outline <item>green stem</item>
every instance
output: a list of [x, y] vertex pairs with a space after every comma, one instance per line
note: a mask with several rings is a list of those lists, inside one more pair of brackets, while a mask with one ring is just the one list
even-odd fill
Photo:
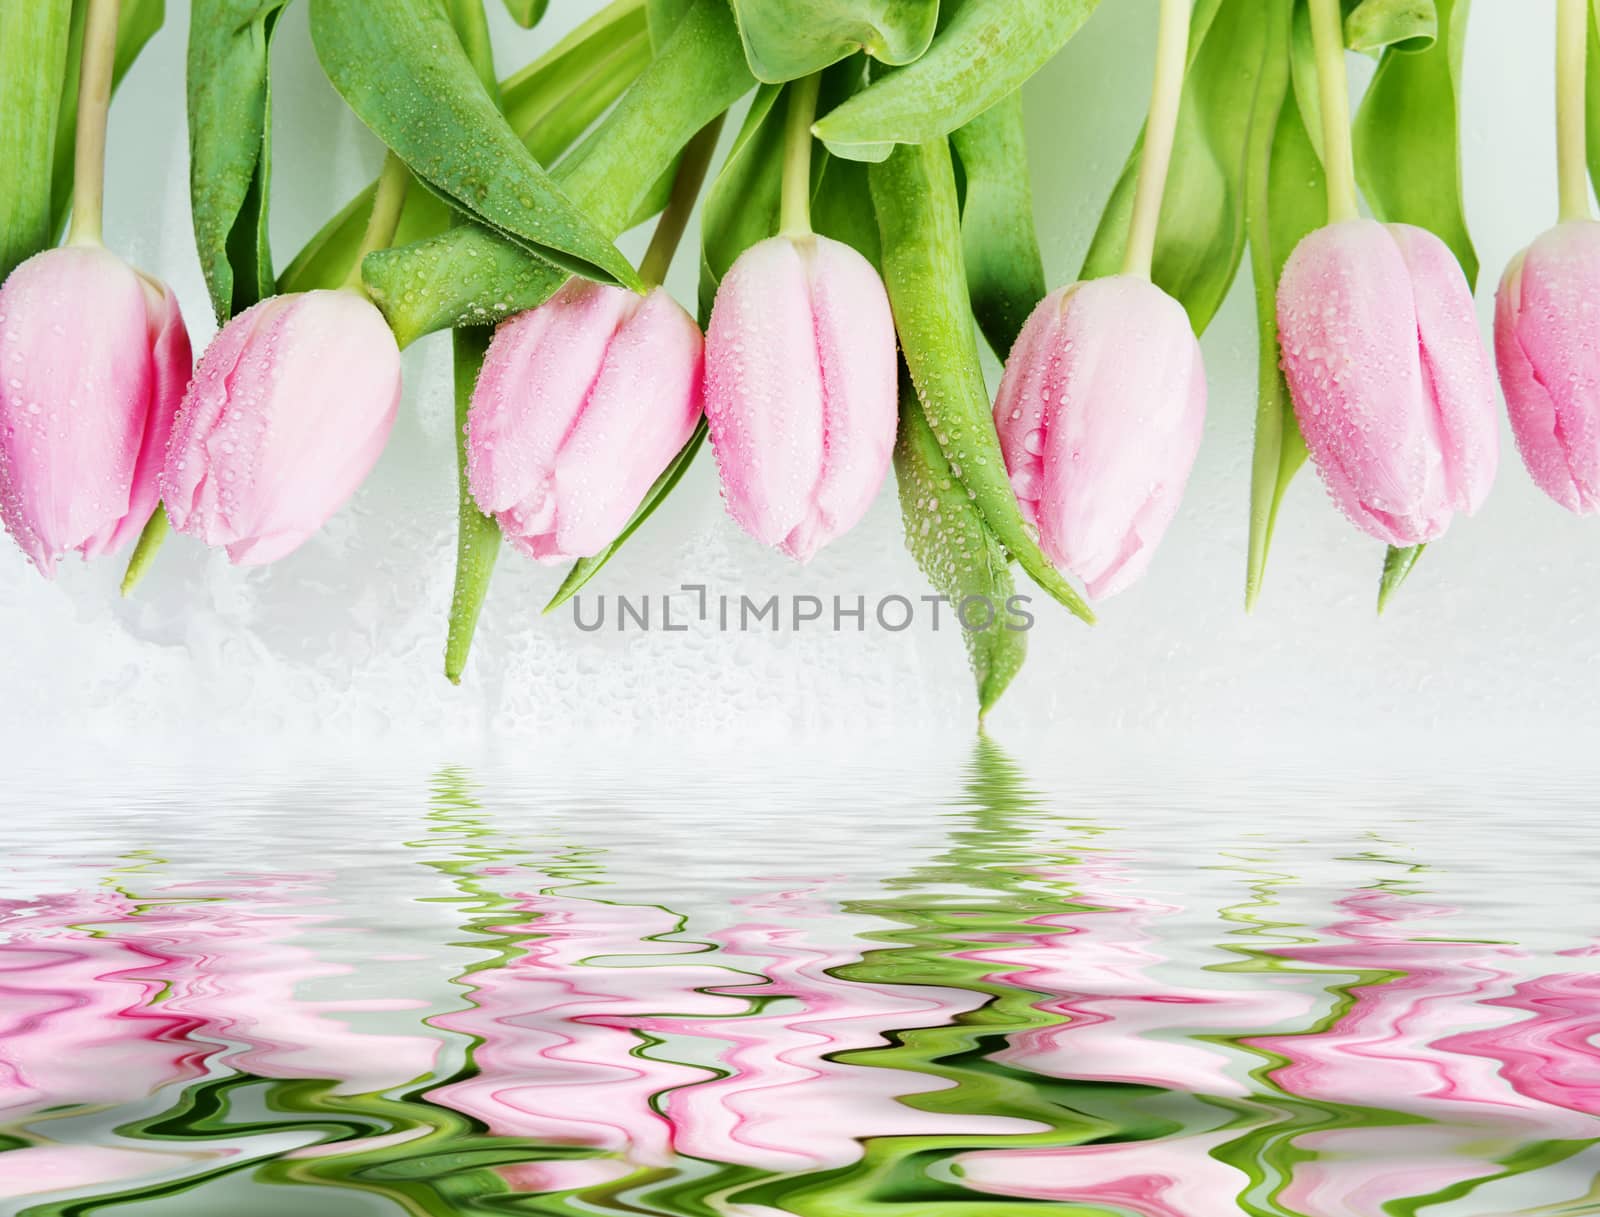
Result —
[[367, 228], [350, 273], [344, 286], [366, 294], [362, 278], [362, 265], [367, 255], [388, 248], [393, 240], [399, 224], [410, 182], [410, 171], [392, 151], [387, 154], [378, 182], [373, 207]]
[[74, 245], [97, 245], [101, 242], [107, 124], [113, 85], [121, 0], [90, 0], [84, 27], [76, 134], [73, 201], [68, 243]]
[[148, 570], [170, 530], [169, 520], [162, 506], [158, 504], [155, 511], [147, 522], [138, 539], [121, 584], [121, 595], [127, 597], [131, 595]]
[[1323, 152], [1330, 224], [1357, 218], [1358, 211], [1350, 127], [1349, 99], [1340, 0], [1310, 0], [1310, 6], [1323, 134]]
[[1140, 157], [1136, 190], [1122, 272], [1150, 279], [1163, 195], [1169, 168], [1185, 73], [1191, 0], [1161, 0], [1155, 72], [1150, 106]]
[[1556, 66], [1558, 173], [1561, 221], [1590, 218], [1589, 191], [1586, 175], [1586, 130], [1585, 63], [1588, 32], [1587, 0], [1558, 0], [1557, 21], [1557, 62]]
[[790, 108], [786, 126], [782, 178], [780, 233], [787, 235], [802, 235], [810, 233], [811, 152], [813, 139], [811, 128], [815, 115], [821, 75], [813, 75], [796, 81], [790, 87]]
[[723, 123], [723, 116], [719, 116], [700, 131], [687, 146], [678, 166], [668, 202], [658, 222], [649, 246], [639, 268], [641, 277], [647, 286], [656, 286], [663, 282], [693, 211], [710, 164]]

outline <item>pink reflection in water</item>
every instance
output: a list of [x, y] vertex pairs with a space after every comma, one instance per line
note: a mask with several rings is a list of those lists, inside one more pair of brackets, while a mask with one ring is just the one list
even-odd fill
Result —
[[[273, 1078], [331, 1079], [346, 1093], [395, 1087], [431, 1070], [438, 1044], [430, 1037], [356, 1031], [342, 1017], [369, 1009], [412, 1009], [410, 1000], [306, 1000], [300, 986], [353, 971], [324, 962], [303, 942], [323, 921], [291, 907], [313, 901], [326, 876], [280, 875], [238, 880], [225, 890], [172, 885], [136, 899], [109, 889], [53, 895], [0, 906], [0, 1120], [28, 1128], [36, 1139], [49, 1133], [46, 1109], [132, 1103], [170, 1085], [194, 1081], [225, 1061], [225, 1067]], [[37, 1144], [0, 1155], [0, 1196], [95, 1185], [173, 1169], [204, 1155], [116, 1146]]]
[[671, 1019], [653, 1022], [654, 1029], [728, 1046], [716, 1056], [727, 1076], [674, 1092], [666, 1100], [681, 1152], [711, 1160], [793, 1172], [841, 1167], [861, 1158], [863, 1138], [935, 1134], [975, 1136], [1042, 1131], [1034, 1122], [974, 1113], [955, 1115], [919, 1111], [901, 1101], [907, 1096], [943, 1089], [955, 1083], [899, 1070], [841, 1062], [829, 1058], [848, 1051], [887, 1045], [891, 1031], [946, 1025], [983, 1002], [983, 994], [935, 986], [870, 984], [836, 979], [828, 970], [859, 961], [859, 947], [832, 949], [816, 944], [806, 920], [838, 917], [832, 902], [805, 899], [817, 889], [800, 888], [737, 902], [748, 913], [780, 911], [802, 921], [797, 926], [748, 921], [712, 936], [728, 955], [767, 978], [762, 982], [723, 990], [779, 1003], [734, 1021]]
[[[711, 1077], [710, 1069], [672, 1061], [658, 1049], [649, 1049], [641, 1029], [667, 1011], [735, 1017], [747, 1010], [747, 1002], [710, 991], [734, 979], [728, 970], [703, 961], [693, 944], [664, 940], [679, 930], [679, 917], [656, 907], [606, 903], [555, 894], [515, 896], [518, 910], [527, 916], [500, 928], [534, 940], [508, 964], [471, 973], [472, 1007], [431, 1019], [436, 1026], [477, 1038], [475, 1076], [430, 1091], [427, 1098], [479, 1119], [494, 1133], [612, 1152], [639, 1166], [665, 1166], [674, 1156], [671, 1125], [651, 1106], [655, 1095]], [[617, 1161], [530, 1163], [502, 1173], [521, 1190], [553, 1190], [605, 1181], [619, 1173]]]

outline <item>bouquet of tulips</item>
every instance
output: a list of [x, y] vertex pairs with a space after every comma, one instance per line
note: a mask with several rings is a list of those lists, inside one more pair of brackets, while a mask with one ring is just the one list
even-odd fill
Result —
[[[1386, 547], [1379, 607], [1457, 512], [1477, 509], [1497, 472], [1496, 376], [1472, 309], [1477, 267], [1461, 204], [1457, 105], [1468, 0], [1162, 0], [1147, 124], [1106, 207], [1078, 281], [1048, 292], [1034, 230], [1019, 89], [1079, 30], [1096, 0], [613, 0], [522, 72], [496, 79], [484, 0], [305, 0], [320, 64], [350, 107], [390, 150], [383, 174], [280, 270], [266, 242], [271, 162], [269, 59], [284, 0], [192, 0], [188, 63], [192, 201], [197, 249], [222, 331], [195, 365], [175, 295], [101, 243], [106, 114], [117, 79], [163, 21], [162, 0], [0, 0], [0, 462], [0, 507], [7, 530], [46, 576], [69, 550], [90, 558], [132, 548], [125, 591], [144, 573], [170, 526], [251, 565], [282, 559], [322, 526], [373, 469], [401, 402], [402, 348], [440, 329], [453, 331], [461, 528], [445, 672], [459, 681], [502, 541], [538, 561], [572, 564], [553, 605], [591, 581], [672, 490], [709, 436], [730, 515], [752, 537], [802, 562], [860, 521], [894, 465], [910, 549], [938, 591], [953, 600], [1010, 598], [1013, 564], [1078, 618], [1143, 574], [1177, 509], [1203, 433], [1207, 385], [1198, 341], [1249, 252], [1262, 340], [1245, 601], [1256, 603], [1280, 500], [1308, 454], [1340, 510]], [[1585, 0], [1558, 0], [1559, 223], [1508, 267], [1498, 295], [1494, 345], [1515, 435], [1534, 481], [1570, 511], [1600, 506], [1600, 230], [1590, 216], [1587, 171], [1600, 156], [1600, 124], [1585, 134], [1592, 18]], [[996, 629], [965, 633], [984, 711], [1021, 668], [1024, 634]], [[698, 203], [701, 220], [698, 319], [660, 285]], [[1372, 53], [1378, 65], [1352, 122], [1345, 52]], [[612, 242], [653, 219], [654, 237], [637, 267]], [[1006, 364], [993, 398], [980, 370], [978, 332]], [[524, 27], [539, 21], [544, 0], [503, 0]], [[741, 125], [718, 161], [722, 120], [737, 106]]]

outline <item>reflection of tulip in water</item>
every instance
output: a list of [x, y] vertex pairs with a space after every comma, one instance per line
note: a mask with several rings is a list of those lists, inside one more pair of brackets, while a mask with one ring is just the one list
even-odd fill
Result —
[[[365, 1011], [410, 1009], [415, 1003], [404, 1000], [306, 999], [300, 986], [349, 973], [348, 968], [323, 962], [299, 940], [321, 920], [295, 910], [296, 901], [314, 899], [318, 881], [309, 876], [268, 876], [238, 882], [226, 891], [170, 886], [139, 902], [114, 893], [76, 894], [13, 905], [0, 922], [0, 1118], [22, 1120], [55, 1106], [135, 1103], [165, 1086], [195, 1079], [219, 1064], [265, 1078], [333, 1080], [339, 1093], [362, 1093], [400, 1086], [431, 1071], [439, 1045], [429, 1036], [379, 1034], [347, 1025], [343, 1017]], [[41, 1146], [0, 1154], [0, 1195], [52, 1190], [153, 1173], [215, 1150], [154, 1149], [137, 1152], [115, 1146]]]
[[191, 374], [189, 337], [172, 291], [98, 246], [70, 246], [41, 253], [17, 268], [0, 289], [0, 511], [9, 532], [39, 569], [49, 576], [62, 556], [75, 549], [87, 559], [120, 550], [136, 539], [157, 505], [157, 477], [179, 401]]
[[[1037, 1008], [1064, 1020], [1017, 1034], [992, 1058], [1016, 1070], [1105, 1083], [1152, 1086], [1184, 1094], [1241, 1097], [1253, 1092], [1243, 1073], [1245, 1060], [1197, 1037], [1247, 1026], [1281, 1023], [1305, 1015], [1311, 1004], [1306, 994], [1292, 990], [1198, 989], [1163, 981], [1149, 971], [1165, 962], [1155, 925], [1182, 910], [1116, 890], [1117, 876], [1087, 865], [1048, 877], [1078, 892], [1085, 911], [1038, 916], [1027, 924], [1053, 928], [1050, 932], [988, 950], [962, 952], [964, 957], [995, 962], [994, 983], [1060, 995], [1037, 1004]], [[1117, 1205], [1145, 1217], [1208, 1217], [1250, 1185], [1247, 1175], [1211, 1155], [1234, 1134], [1204, 1132], [1166, 1139], [1042, 1149], [972, 1152], [958, 1159], [967, 1181], [983, 1191], [1055, 1201]]]
[[[678, 918], [658, 908], [605, 903], [556, 895], [518, 897], [529, 940], [525, 952], [504, 966], [471, 973], [472, 1007], [432, 1019], [435, 1025], [479, 1039], [473, 1053], [476, 1075], [432, 1090], [427, 1098], [481, 1120], [493, 1133], [591, 1148], [621, 1155], [634, 1165], [663, 1166], [673, 1159], [672, 1126], [651, 1107], [654, 1096], [707, 1078], [708, 1070], [664, 1059], [659, 1048], [644, 1054], [640, 1023], [667, 1012], [733, 1016], [746, 1010], [745, 1001], [714, 994], [733, 979], [728, 970], [708, 965], [686, 944], [655, 940], [678, 929]], [[603, 1162], [531, 1163], [502, 1171], [513, 1185], [530, 1192], [599, 1183], [617, 1173], [617, 1163]], [[607, 957], [651, 957], [647, 966], [607, 966]]]
[[1249, 1042], [1288, 1061], [1271, 1075], [1286, 1092], [1312, 1102], [1407, 1113], [1438, 1124], [1419, 1128], [1336, 1127], [1301, 1134], [1294, 1143], [1317, 1157], [1297, 1165], [1282, 1199], [1294, 1210], [1346, 1217], [1386, 1211], [1388, 1203], [1496, 1173], [1483, 1148], [1497, 1139], [1507, 1151], [1536, 1140], [1600, 1137], [1600, 1124], [1512, 1087], [1486, 1044], [1520, 1040], [1515, 1026], [1486, 1032], [1482, 1027], [1507, 1000], [1517, 948], [1420, 936], [1406, 923], [1454, 911], [1364, 891], [1339, 902], [1350, 916], [1327, 931], [1339, 941], [1279, 951], [1297, 961], [1371, 977], [1352, 989], [1353, 1002], [1328, 1029], [1310, 1034], [1254, 1037]]
[[[667, 1095], [667, 1112], [674, 1124], [678, 1151], [692, 1156], [782, 1172], [832, 1169], [858, 1161], [867, 1138], [920, 1135], [979, 1136], [1038, 1131], [1031, 1122], [980, 1113], [957, 1115], [921, 1111], [901, 1101], [907, 1096], [942, 1089], [954, 1083], [901, 1070], [843, 1063], [834, 1058], [845, 1052], [884, 1045], [893, 1033], [921, 1026], [943, 1026], [979, 1005], [979, 995], [933, 985], [877, 985], [837, 979], [830, 971], [857, 961], [855, 950], [824, 947], [810, 940], [817, 921], [838, 915], [831, 902], [814, 902], [806, 925], [787, 926], [748, 920], [713, 936], [730, 962], [762, 973], [766, 981], [723, 988], [721, 992], [782, 1001], [735, 1020], [663, 1018], [650, 1022], [651, 1029], [727, 1046], [716, 1061], [728, 1074]], [[770, 911], [798, 912], [801, 892], [790, 890], [764, 901]]]

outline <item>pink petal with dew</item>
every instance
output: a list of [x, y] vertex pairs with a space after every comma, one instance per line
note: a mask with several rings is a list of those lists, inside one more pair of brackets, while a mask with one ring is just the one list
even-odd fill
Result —
[[787, 237], [773, 237], [748, 248], [728, 271], [719, 287], [705, 344], [705, 410], [728, 511], [744, 530], [763, 544], [781, 547], [808, 522], [826, 447], [822, 372], [818, 359], [808, 266], [800, 248]]
[[1283, 368], [1300, 428], [1315, 465], [1338, 506], [1363, 532], [1394, 545], [1407, 546], [1434, 539], [1444, 530], [1449, 514], [1436, 512], [1443, 475], [1435, 415], [1424, 384], [1412, 276], [1393, 234], [1374, 220], [1350, 220], [1316, 230], [1300, 241], [1285, 266], [1277, 294], [1277, 316]]

